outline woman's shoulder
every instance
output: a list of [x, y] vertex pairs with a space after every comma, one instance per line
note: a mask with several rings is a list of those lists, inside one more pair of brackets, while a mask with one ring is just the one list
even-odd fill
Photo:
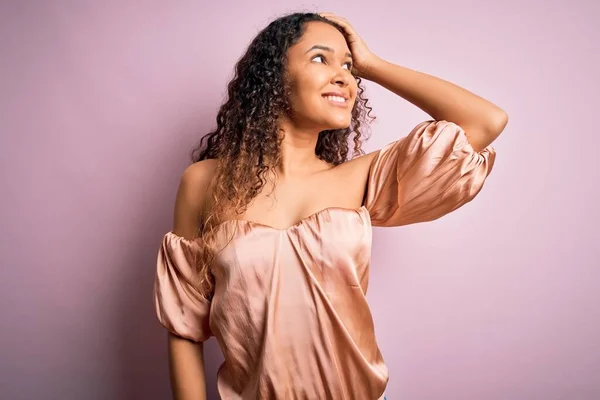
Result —
[[202, 203], [205, 197], [210, 194], [211, 186], [211, 181], [215, 174], [218, 162], [216, 159], [208, 159], [196, 162], [188, 166], [183, 172], [180, 178], [179, 190], [184, 192], [191, 196], [198, 196], [190, 200], [194, 200], [194, 203]]
[[346, 182], [355, 180], [366, 181], [371, 164], [380, 150], [376, 150], [356, 157], [346, 161], [338, 165], [332, 169], [337, 178], [346, 181]]
[[207, 207], [210, 208], [212, 187], [211, 183], [217, 167], [217, 160], [211, 159], [196, 162], [188, 166], [181, 175], [177, 192], [175, 207], [175, 221], [173, 231], [180, 236], [187, 237], [193, 237], [197, 229], [197, 216], [206, 212]]
[[191, 183], [199, 181], [197, 180], [203, 181], [210, 180], [214, 174], [216, 170], [218, 163], [218, 159], [206, 159], [199, 161], [195, 162], [188, 166], [183, 172], [182, 177], [192, 181]]

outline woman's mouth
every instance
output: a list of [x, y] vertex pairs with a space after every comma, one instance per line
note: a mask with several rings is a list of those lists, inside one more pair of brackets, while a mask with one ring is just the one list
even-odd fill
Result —
[[332, 105], [340, 107], [346, 107], [348, 102], [344, 97], [333, 95], [323, 95], [324, 98]]

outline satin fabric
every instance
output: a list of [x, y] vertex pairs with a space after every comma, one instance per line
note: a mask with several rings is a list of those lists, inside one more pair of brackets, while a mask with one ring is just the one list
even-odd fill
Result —
[[219, 225], [218, 241], [233, 238], [217, 256], [211, 268], [216, 283], [211, 301], [190, 284], [194, 272], [192, 259], [199, 248], [196, 242], [167, 232], [159, 249], [154, 290], [155, 308], [159, 322], [172, 333], [199, 343], [215, 335], [225, 358], [218, 372], [218, 390], [222, 399], [346, 399], [350, 400], [381, 399], [388, 381], [388, 371], [376, 342], [372, 316], [366, 298], [370, 269], [372, 226], [398, 226], [437, 219], [472, 200], [479, 192], [493, 167], [495, 152], [491, 146], [478, 153], [469, 144], [461, 127], [446, 121], [425, 121], [416, 126], [409, 135], [382, 148], [375, 157], [370, 168], [364, 205], [356, 209], [329, 207], [307, 217], [286, 229], [279, 229], [248, 220], [228, 220]]

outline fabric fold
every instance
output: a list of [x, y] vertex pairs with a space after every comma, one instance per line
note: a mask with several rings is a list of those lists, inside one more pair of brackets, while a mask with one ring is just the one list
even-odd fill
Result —
[[171, 231], [164, 236], [158, 253], [156, 273], [154, 283], [154, 299], [155, 309], [159, 322], [172, 333], [196, 342], [206, 341], [212, 334], [209, 327], [210, 301], [197, 290], [192, 283], [195, 275], [195, 260], [198, 254], [199, 245], [194, 241], [178, 236]]
[[492, 170], [496, 154], [493, 147], [489, 146], [479, 152], [474, 151], [461, 127], [449, 121], [426, 121], [419, 124], [405, 137], [389, 144], [380, 150], [372, 162], [370, 167], [365, 204], [369, 212], [373, 226], [399, 226], [435, 220], [462, 206], [472, 200], [482, 188], [486, 178]]

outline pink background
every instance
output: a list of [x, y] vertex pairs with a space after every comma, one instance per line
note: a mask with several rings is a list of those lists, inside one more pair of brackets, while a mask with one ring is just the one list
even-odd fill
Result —
[[[189, 150], [213, 125], [235, 62], [257, 31], [283, 12], [299, 10], [333, 11], [348, 18], [376, 54], [391, 61], [450, 80], [498, 104], [510, 114], [509, 126], [495, 144], [498, 154], [496, 167], [476, 201], [437, 221], [408, 227], [375, 230], [370, 298], [379, 342], [391, 376], [387, 392], [390, 399], [583, 400], [600, 398], [600, 348], [599, 203], [598, 54], [600, 5], [595, 1], [508, 1], [368, 2], [326, 1], [318, 5], [260, 0], [251, 2], [155, 1], [10, 1], [0, 5], [1, 251], [1, 310], [0, 399], [164, 399], [169, 397], [165, 333], [155, 319], [151, 294], [156, 255], [161, 236], [171, 228], [173, 203], [179, 176], [188, 163]], [[402, 99], [371, 83], [367, 88], [378, 119], [366, 148], [372, 151], [404, 135], [427, 115]], [[215, 372], [222, 359], [213, 338], [206, 344], [210, 398], [215, 398]]]

